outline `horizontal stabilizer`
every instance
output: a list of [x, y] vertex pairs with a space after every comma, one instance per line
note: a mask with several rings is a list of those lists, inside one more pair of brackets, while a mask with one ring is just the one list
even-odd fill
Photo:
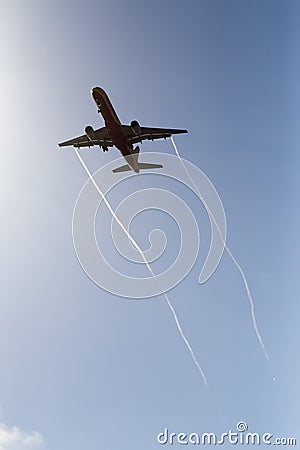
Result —
[[138, 163], [139, 169], [152, 169], [161, 168], [164, 166], [160, 164], [143, 163]]
[[112, 170], [113, 173], [117, 173], [124, 172], [132, 170], [128, 165], [123, 165], [125, 166], [122, 166]]
[[[161, 168], [164, 166], [160, 164], [142, 163], [138, 163], [138, 166], [140, 170], [147, 169], [154, 169]], [[128, 165], [123, 165], [125, 166], [122, 166], [112, 170], [113, 173], [117, 173], [124, 172], [132, 170]]]

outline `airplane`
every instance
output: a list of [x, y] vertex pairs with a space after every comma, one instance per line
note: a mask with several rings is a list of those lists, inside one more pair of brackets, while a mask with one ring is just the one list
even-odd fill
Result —
[[116, 173], [132, 170], [137, 173], [142, 169], [149, 169], [162, 168], [162, 164], [157, 164], [139, 163], [138, 160], [140, 148], [137, 145], [134, 149], [134, 144], [140, 143], [144, 140], [166, 139], [174, 134], [187, 133], [187, 130], [158, 128], [141, 127], [137, 120], [132, 120], [130, 125], [122, 125], [107, 95], [103, 89], [99, 87], [94, 87], [91, 92], [93, 98], [98, 108], [98, 113], [101, 113], [105, 123], [104, 127], [95, 130], [89, 125], [85, 127], [85, 134], [70, 140], [58, 144], [59, 147], [72, 146], [76, 148], [89, 147], [97, 145], [105, 151], [108, 151], [108, 147], [117, 147], [125, 159], [127, 164], [112, 170]]

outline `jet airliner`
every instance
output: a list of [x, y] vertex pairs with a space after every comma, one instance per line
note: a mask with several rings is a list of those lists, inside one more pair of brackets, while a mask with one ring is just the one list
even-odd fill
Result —
[[99, 87], [94, 87], [91, 92], [93, 98], [98, 108], [98, 113], [101, 113], [105, 123], [104, 127], [94, 130], [92, 126], [86, 126], [84, 135], [75, 138], [58, 144], [59, 147], [68, 146], [72, 146], [77, 148], [86, 147], [97, 145], [105, 151], [108, 151], [108, 147], [117, 147], [125, 159], [127, 164], [113, 170], [114, 173], [122, 172], [132, 170], [139, 174], [140, 169], [154, 169], [164, 167], [159, 164], [138, 163], [138, 158], [140, 149], [137, 145], [134, 149], [134, 144], [140, 143], [144, 140], [166, 139], [174, 134], [187, 133], [188, 130], [160, 128], [152, 128], [140, 126], [137, 120], [132, 120], [130, 125], [122, 125], [107, 95], [103, 89]]

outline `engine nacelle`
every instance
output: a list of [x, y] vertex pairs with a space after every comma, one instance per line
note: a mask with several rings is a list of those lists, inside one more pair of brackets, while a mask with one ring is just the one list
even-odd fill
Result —
[[141, 133], [141, 128], [138, 122], [139, 121], [133, 120], [130, 125], [132, 130], [135, 135], [140, 135]]
[[96, 137], [95, 132], [92, 126], [89, 125], [85, 127], [85, 133], [90, 141], [92, 141], [96, 140]]

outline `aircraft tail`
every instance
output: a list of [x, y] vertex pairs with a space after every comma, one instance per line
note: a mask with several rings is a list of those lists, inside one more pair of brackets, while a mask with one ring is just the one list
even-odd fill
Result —
[[[160, 164], [142, 163], [138, 163], [138, 166], [140, 170], [148, 169], [152, 169], [161, 168], [164, 166]], [[112, 170], [113, 173], [119, 173], [129, 171], [133, 169], [127, 165], [123, 165], [125, 166], [122, 166]]]
[[[138, 145], [133, 151], [133, 155], [135, 156], [139, 171], [140, 170], [151, 169], [161, 168], [164, 167], [160, 164], [143, 163], [139, 163], [138, 160], [140, 149], [140, 148]], [[112, 170], [113, 173], [117, 173], [124, 172], [132, 170], [132, 166], [131, 168], [129, 165], [126, 165], [122, 166]], [[137, 170], [134, 171], [138, 172]]]

